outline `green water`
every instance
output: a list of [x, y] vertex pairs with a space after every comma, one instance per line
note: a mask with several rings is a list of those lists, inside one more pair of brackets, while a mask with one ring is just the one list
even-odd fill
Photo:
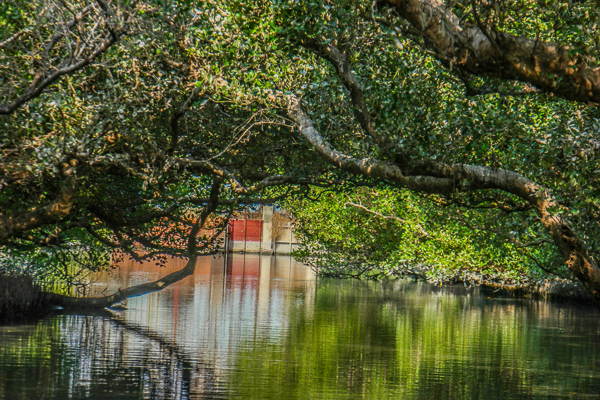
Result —
[[[314, 279], [311, 271], [287, 258], [235, 257], [227, 267], [220, 259], [203, 259], [195, 276], [161, 292], [128, 300], [127, 310], [92, 316], [57, 314], [32, 323], [0, 326], [0, 399], [188, 399], [564, 399], [600, 398], [600, 313], [595, 308], [535, 301], [485, 297], [478, 290], [459, 288], [438, 288], [405, 280], [385, 283]], [[160, 272], [128, 269], [106, 281], [110, 289], [155, 278]]]

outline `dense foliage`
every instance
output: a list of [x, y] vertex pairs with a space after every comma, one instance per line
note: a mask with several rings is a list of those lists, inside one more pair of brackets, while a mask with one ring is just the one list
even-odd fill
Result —
[[[467, 1], [443, 2], [403, 1], [235, 1], [48, 1], [34, 3], [16, 0], [0, 4], [0, 234], [3, 269], [21, 267], [23, 257], [49, 270], [80, 264], [93, 269], [110, 264], [95, 255], [78, 260], [72, 249], [81, 248], [90, 254], [119, 250], [138, 259], [219, 251], [218, 234], [233, 211], [247, 204], [272, 203], [287, 199], [298, 212], [307, 241], [304, 257], [315, 256], [337, 268], [349, 264], [353, 274], [373, 265], [384, 272], [402, 265], [444, 266], [454, 273], [439, 272], [440, 278], [477, 272], [512, 283], [548, 272], [581, 280], [593, 294], [600, 279], [595, 260], [600, 249], [597, 220], [600, 216], [600, 151], [596, 65], [598, 12], [592, 2]], [[342, 237], [327, 228], [339, 224], [352, 235]], [[572, 45], [557, 48], [550, 40]]]
[[[298, 259], [311, 266], [322, 276], [351, 277], [378, 279], [383, 277], [408, 275], [424, 279], [431, 283], [456, 282], [474, 285], [484, 284], [508, 288], [525, 288], [553, 276], [570, 279], [569, 272], [551, 245], [543, 237], [538, 237], [531, 227], [520, 230], [524, 225], [523, 216], [492, 209], [470, 209], [449, 204], [443, 199], [424, 198], [405, 191], [394, 191], [382, 188], [362, 188], [344, 193], [322, 191], [312, 199], [297, 199], [286, 202], [286, 206], [292, 209], [296, 218], [297, 234], [301, 239], [300, 249], [294, 254]], [[508, 231], [512, 227], [517, 230]]]

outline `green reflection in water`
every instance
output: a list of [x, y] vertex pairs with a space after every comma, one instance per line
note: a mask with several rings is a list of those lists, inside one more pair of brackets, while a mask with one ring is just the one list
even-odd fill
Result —
[[237, 354], [231, 394], [245, 398], [354, 398], [459, 399], [596, 398], [600, 393], [600, 366], [596, 361], [600, 351], [599, 340], [600, 325], [597, 311], [592, 309], [580, 311], [545, 303], [524, 300], [490, 299], [477, 295], [454, 295], [452, 289], [431, 290], [431, 286], [402, 282], [386, 284], [348, 281], [320, 280], [313, 310], [302, 307], [290, 308], [289, 329], [284, 339], [278, 344], [255, 343], [241, 347], [245, 350]]
[[314, 281], [291, 264], [257, 267], [233, 268], [225, 280], [222, 260], [219, 265], [207, 265], [197, 277], [161, 292], [131, 300], [128, 310], [114, 316], [57, 315], [26, 325], [0, 326], [0, 399], [118, 399], [213, 399], [217, 398], [270, 399], [572, 399], [599, 398], [600, 384], [600, 312], [595, 308], [513, 299], [487, 298], [475, 290], [460, 288], [437, 288], [407, 281], [385, 283], [327, 280]]
[[[59, 321], [55, 319], [42, 324], [28, 324], [0, 327], [0, 357], [1, 361], [0, 378], [0, 398], [21, 399], [39, 398], [44, 395], [48, 397], [54, 397], [53, 389], [57, 386], [56, 377], [62, 376], [61, 371], [64, 359], [61, 357], [65, 349], [63, 345], [55, 346], [60, 342], [61, 332]], [[38, 392], [36, 388], [43, 388], [45, 392]]]
[[192, 369], [186, 359], [182, 357], [175, 345], [150, 336], [144, 329], [102, 316], [58, 315], [41, 320], [34, 324], [17, 326], [0, 326], [0, 399], [183, 399], [188, 397], [184, 373]]

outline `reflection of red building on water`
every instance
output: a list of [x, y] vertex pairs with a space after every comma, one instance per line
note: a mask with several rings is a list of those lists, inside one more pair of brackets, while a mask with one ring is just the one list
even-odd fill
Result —
[[247, 257], [240, 255], [241, 259], [236, 259], [235, 263], [233, 257], [228, 257], [227, 262], [226, 268], [226, 272], [227, 276], [231, 276], [247, 278], [258, 278], [260, 275], [261, 260], [258, 256], [245, 258]]

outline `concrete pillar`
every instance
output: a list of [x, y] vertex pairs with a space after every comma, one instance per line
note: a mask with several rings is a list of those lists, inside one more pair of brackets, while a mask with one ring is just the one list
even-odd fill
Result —
[[273, 247], [272, 233], [273, 227], [273, 211], [274, 207], [269, 205], [263, 205], [263, 222], [262, 239], [262, 243], [261, 247], [263, 252], [266, 252], [272, 254], [274, 250]]

